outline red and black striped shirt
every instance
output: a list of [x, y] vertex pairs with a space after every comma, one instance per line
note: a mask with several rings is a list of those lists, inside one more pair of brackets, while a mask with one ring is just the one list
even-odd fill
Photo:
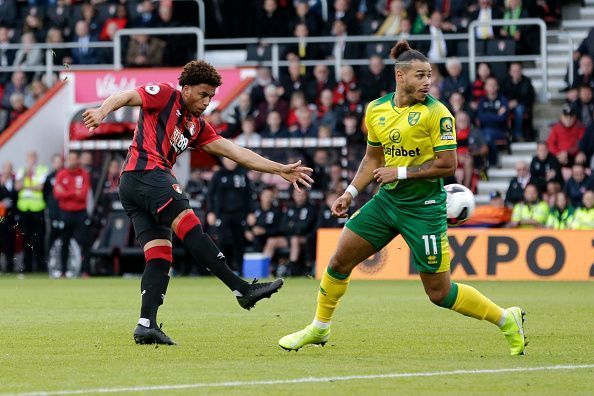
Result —
[[150, 170], [157, 168], [165, 170], [171, 170], [178, 155], [188, 148], [199, 148], [220, 138], [209, 124], [201, 118], [193, 116], [187, 109], [179, 91], [164, 82], [154, 85], [148, 85], [136, 88], [142, 99], [141, 110], [132, 142], [121, 172]]

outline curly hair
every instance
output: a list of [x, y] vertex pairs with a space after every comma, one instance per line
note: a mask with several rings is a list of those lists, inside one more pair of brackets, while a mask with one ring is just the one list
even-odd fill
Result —
[[186, 64], [178, 80], [181, 87], [187, 85], [192, 86], [194, 85], [205, 84], [217, 87], [223, 83], [220, 75], [216, 69], [210, 64], [204, 61], [200, 60], [198, 61], [191, 61]]
[[409, 44], [406, 40], [402, 40], [397, 42], [391, 50], [390, 53], [391, 58], [396, 61], [396, 67], [403, 66], [407, 68], [411, 61], [417, 60], [423, 62], [428, 62], [427, 57], [418, 51], [411, 48]]

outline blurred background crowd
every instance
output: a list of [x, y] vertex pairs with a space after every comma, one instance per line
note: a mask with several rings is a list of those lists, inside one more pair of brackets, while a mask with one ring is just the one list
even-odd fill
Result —
[[[431, 94], [442, 101], [456, 117], [459, 168], [448, 183], [458, 182], [476, 191], [478, 182], [489, 178], [489, 171], [500, 167], [500, 153], [508, 150], [511, 142], [540, 142], [531, 163], [519, 162], [507, 191], [492, 192], [489, 204], [479, 207], [468, 226], [574, 229], [594, 229], [594, 111], [593, 88], [594, 28], [574, 53], [574, 82], [566, 88], [563, 108], [543, 141], [533, 126], [533, 112], [536, 96], [531, 80], [523, 74], [524, 63], [479, 63], [476, 80], [470, 81], [467, 66], [456, 58], [467, 55], [467, 44], [443, 40], [446, 34], [464, 32], [472, 20], [541, 18], [550, 26], [557, 26], [561, 17], [561, 0], [330, 0], [328, 21], [322, 20], [320, 0], [213, 1], [207, 1], [208, 37], [280, 37], [335, 36], [333, 44], [300, 43], [282, 46], [282, 57], [290, 62], [275, 79], [269, 67], [257, 67], [254, 84], [239, 96], [228, 112], [212, 111], [206, 118], [219, 134], [242, 145], [257, 146], [263, 138], [346, 138], [346, 150], [313, 148], [288, 150], [260, 149], [261, 154], [281, 162], [300, 159], [313, 168], [315, 183], [311, 191], [294, 191], [275, 177], [245, 171], [230, 161], [211, 160], [212, 167], [193, 169], [186, 189], [205, 226], [229, 258], [234, 269], [240, 271], [244, 251], [262, 252], [273, 259], [273, 269], [280, 275], [310, 275], [315, 259], [315, 231], [320, 227], [341, 227], [345, 222], [331, 217], [329, 207], [351, 180], [367, 145], [363, 121], [366, 103], [395, 90], [393, 66], [383, 62], [393, 43], [353, 43], [340, 38], [357, 35], [393, 36], [397, 39], [423, 34], [429, 39], [412, 44], [432, 61], [446, 59], [433, 65]], [[30, 152], [23, 169], [14, 169], [10, 163], [3, 163], [0, 178], [0, 247], [4, 259], [2, 271], [45, 271], [53, 257], [56, 274], [67, 276], [71, 241], [76, 239], [82, 274], [105, 272], [92, 263], [93, 251], [99, 245], [117, 208], [118, 177], [122, 158], [117, 156], [102, 173], [102, 153], [70, 154], [65, 160], [57, 154], [51, 164], [37, 164], [35, 152]], [[79, 47], [54, 52], [54, 64], [89, 65], [113, 63], [112, 52], [88, 46], [92, 41], [110, 41], [117, 30], [126, 27], [164, 27], [196, 25], [184, 2], [158, 1], [132, 1], [0, 0], [0, 66], [43, 65], [43, 50], [4, 48], [7, 43], [76, 42]], [[43, 95], [53, 83], [40, 73], [17, 71], [0, 73], [0, 134]], [[189, 59], [191, 45], [172, 36], [159, 37], [138, 34], [125, 43], [123, 59], [126, 67], [181, 66]], [[539, 34], [531, 27], [511, 25], [476, 29], [477, 42], [481, 53], [532, 54], [539, 52]], [[368, 59], [365, 66], [344, 66], [338, 71], [326, 65], [304, 66], [303, 60], [330, 59], [339, 51], [343, 59]], [[247, 51], [252, 60], [263, 59], [269, 48], [264, 40]], [[357, 206], [369, 198], [377, 186], [372, 186], [357, 198]], [[68, 192], [60, 191], [58, 180], [71, 180]], [[190, 266], [176, 269], [184, 274], [200, 271]], [[494, 39], [506, 39], [506, 47], [493, 46]]]

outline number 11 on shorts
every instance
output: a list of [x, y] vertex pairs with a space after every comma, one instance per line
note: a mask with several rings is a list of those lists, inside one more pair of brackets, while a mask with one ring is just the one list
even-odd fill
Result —
[[431, 242], [433, 249], [433, 255], [437, 255], [437, 248], [436, 235], [422, 235], [422, 238], [424, 242], [426, 255], [428, 256], [431, 254], [429, 240], [431, 240]]

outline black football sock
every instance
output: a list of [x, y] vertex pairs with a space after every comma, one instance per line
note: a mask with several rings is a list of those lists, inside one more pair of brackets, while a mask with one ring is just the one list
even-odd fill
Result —
[[239, 292], [242, 296], [248, 291], [249, 284], [238, 276], [228, 267], [225, 257], [207, 234], [204, 234], [199, 225], [194, 227], [186, 233], [183, 242], [191, 254], [194, 259], [205, 264], [212, 274], [218, 277], [228, 288], [234, 292]]
[[[142, 302], [139, 323], [147, 327], [157, 327], [157, 313], [159, 306], [163, 304], [164, 299], [169, 281], [168, 273], [171, 263], [165, 259], [159, 258], [148, 260], [141, 281]], [[145, 320], [149, 320], [147, 324]]]

